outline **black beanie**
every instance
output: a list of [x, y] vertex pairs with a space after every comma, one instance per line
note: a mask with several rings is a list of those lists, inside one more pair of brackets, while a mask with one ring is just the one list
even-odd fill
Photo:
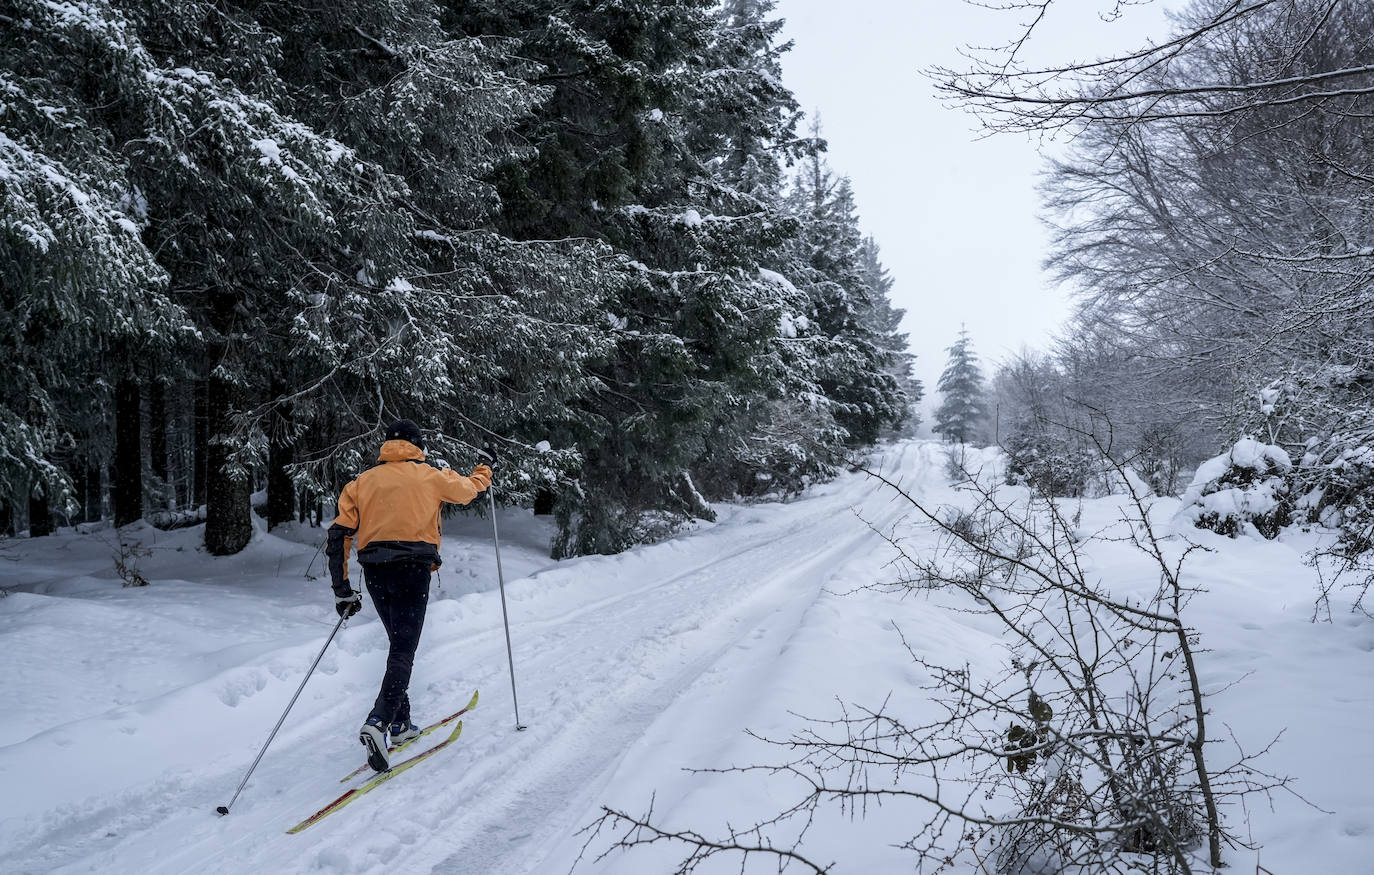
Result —
[[423, 451], [424, 445], [420, 429], [414, 422], [408, 419], [400, 419], [395, 422], [386, 430], [385, 439], [389, 441], [397, 439], [407, 441]]

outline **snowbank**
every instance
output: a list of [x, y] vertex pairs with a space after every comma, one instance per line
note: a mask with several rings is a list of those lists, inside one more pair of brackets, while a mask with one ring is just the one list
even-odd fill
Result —
[[1264, 444], [1245, 436], [1228, 451], [1204, 462], [1198, 469], [1183, 496], [1178, 521], [1233, 537], [1242, 533], [1256, 537], [1273, 538], [1291, 521], [1293, 502], [1287, 477], [1293, 466], [1288, 453], [1278, 446]]

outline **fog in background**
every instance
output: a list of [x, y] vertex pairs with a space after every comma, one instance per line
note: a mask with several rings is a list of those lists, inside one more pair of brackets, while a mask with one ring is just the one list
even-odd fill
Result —
[[[960, 324], [966, 324], [989, 377], [994, 362], [1025, 347], [1046, 347], [1069, 314], [1070, 293], [1053, 285], [1042, 270], [1048, 236], [1040, 221], [1036, 182], [1046, 154], [1065, 145], [1005, 135], [983, 139], [976, 117], [941, 104], [921, 69], [934, 65], [959, 66], [961, 46], [1003, 44], [1016, 33], [1017, 16], [948, 0], [779, 0], [775, 14], [787, 20], [783, 36], [796, 42], [784, 59], [784, 79], [808, 113], [821, 117], [832, 169], [853, 179], [864, 230], [875, 237], [894, 280], [893, 302], [908, 311], [904, 324], [926, 394], [923, 406], [924, 432], [938, 398], [934, 388]], [[1100, 17], [1114, 5], [1108, 0], [1063, 0], [1053, 5], [1026, 54], [1032, 61], [1083, 58], [1139, 45], [1145, 36], [1166, 33], [1165, 3], [1129, 8], [1122, 19], [1108, 23]]]

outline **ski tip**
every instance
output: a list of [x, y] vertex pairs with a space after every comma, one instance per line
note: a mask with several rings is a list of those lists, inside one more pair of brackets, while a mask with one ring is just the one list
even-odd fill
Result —
[[478, 702], [479, 694], [479, 690], [474, 690], [474, 692], [467, 707], [470, 709], [476, 707]]
[[216, 808], [217, 813], [222, 816], [229, 814], [229, 807], [221, 805]]

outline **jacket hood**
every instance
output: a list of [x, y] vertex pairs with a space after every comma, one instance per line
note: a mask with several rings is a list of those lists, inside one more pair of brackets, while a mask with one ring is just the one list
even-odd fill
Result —
[[424, 452], [409, 441], [397, 439], [387, 441], [381, 446], [378, 458], [378, 462], [407, 461], [411, 460], [423, 461], [426, 457]]

